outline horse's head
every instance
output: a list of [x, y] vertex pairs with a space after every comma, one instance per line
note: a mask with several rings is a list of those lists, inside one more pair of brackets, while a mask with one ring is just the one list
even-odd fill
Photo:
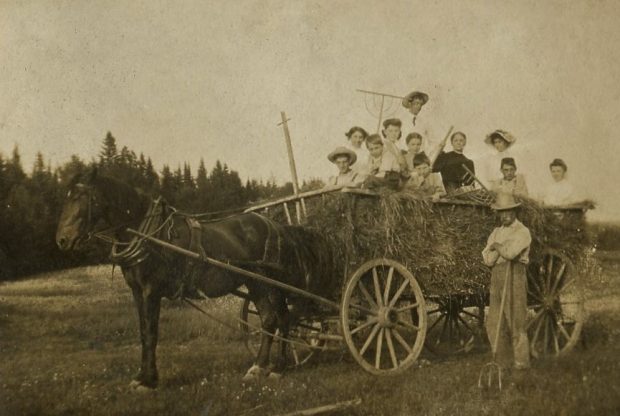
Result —
[[104, 213], [100, 203], [101, 195], [96, 185], [97, 173], [96, 167], [83, 174], [77, 174], [70, 182], [60, 217], [56, 234], [56, 243], [61, 250], [71, 250], [78, 247], [83, 242], [87, 240], [99, 220], [103, 217]]

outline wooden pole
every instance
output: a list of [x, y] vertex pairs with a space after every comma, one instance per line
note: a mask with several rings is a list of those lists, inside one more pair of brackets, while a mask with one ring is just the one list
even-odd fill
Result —
[[282, 124], [284, 131], [285, 140], [286, 142], [290, 168], [292, 177], [292, 181], [295, 195], [299, 195], [299, 187], [297, 174], [295, 162], [294, 158], [289, 130], [286, 115], [283, 110], [281, 113], [282, 122], [278, 124]]
[[[284, 111], [281, 111], [282, 124], [284, 131], [285, 140], [286, 142], [290, 168], [292, 177], [293, 188], [295, 197], [299, 195], [299, 186], [296, 167], [293, 152], [289, 129], [288, 128], [288, 120]], [[298, 224], [302, 224], [301, 217], [301, 210], [299, 201], [295, 201], [296, 215]]]
[[378, 134], [380, 131], [382, 119], [383, 110], [384, 106], [385, 97], [383, 94], [381, 97], [381, 103], [379, 112], [377, 129], [376, 133]]

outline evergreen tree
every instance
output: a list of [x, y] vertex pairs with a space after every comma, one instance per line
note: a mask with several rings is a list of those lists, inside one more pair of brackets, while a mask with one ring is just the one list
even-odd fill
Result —
[[168, 203], [173, 204], [175, 203], [175, 197], [177, 189], [176, 189], [173, 175], [168, 165], [164, 165], [161, 174], [161, 178], [160, 193]]
[[116, 140], [112, 134], [109, 131], [103, 141], [103, 145], [99, 155], [100, 157], [100, 166], [107, 166], [115, 164], [115, 159], [118, 155], [117, 151]]

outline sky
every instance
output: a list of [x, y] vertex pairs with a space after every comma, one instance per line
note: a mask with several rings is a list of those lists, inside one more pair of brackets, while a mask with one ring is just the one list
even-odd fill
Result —
[[[119, 144], [150, 156], [158, 170], [166, 163], [174, 167], [188, 160], [195, 172], [201, 157], [210, 168], [218, 158], [240, 173], [242, 178], [275, 178], [281, 183], [291, 179], [279, 112], [287, 113], [299, 178], [327, 177], [336, 170], [325, 157], [335, 147], [346, 143], [344, 132], [356, 124], [374, 132], [378, 120], [366, 109], [364, 96], [355, 89], [367, 89], [401, 96], [418, 88], [432, 97], [421, 113], [431, 119], [438, 133], [446, 131], [452, 125], [468, 134], [467, 156], [483, 160], [489, 149], [482, 143], [486, 134], [499, 127], [517, 136], [518, 170], [526, 175], [531, 191], [540, 192], [549, 180], [548, 163], [559, 156], [569, 165], [569, 176], [581, 194], [599, 203], [591, 218], [620, 221], [620, 193], [615, 189], [620, 170], [617, 159], [620, 147], [616, 138], [620, 116], [620, 1], [543, 1], [377, 1], [373, 0], [279, 1], [262, 0], [216, 1], [9, 1], [0, 1], [0, 152], [7, 156], [17, 144], [28, 170], [38, 150], [55, 165], [63, 164], [74, 153], [87, 160], [96, 157], [107, 131], [111, 131]], [[410, 115], [396, 101], [391, 112], [408, 126]]]

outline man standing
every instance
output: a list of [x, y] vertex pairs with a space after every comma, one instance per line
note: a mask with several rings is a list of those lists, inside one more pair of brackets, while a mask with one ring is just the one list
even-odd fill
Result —
[[431, 159], [433, 163], [440, 150], [439, 148], [438, 139], [435, 134], [434, 125], [429, 118], [427, 112], [426, 115], [420, 115], [422, 108], [429, 100], [429, 95], [420, 91], [413, 91], [405, 96], [402, 101], [402, 105], [412, 114], [412, 132], [420, 134], [423, 138], [423, 150]]
[[[504, 367], [510, 366], [512, 354], [514, 358], [514, 369], [521, 369], [529, 368], [529, 345], [526, 329], [527, 303], [527, 286], [526, 267], [529, 261], [529, 250], [531, 242], [531, 236], [529, 230], [516, 217], [516, 210], [521, 204], [516, 202], [511, 194], [502, 193], [497, 196], [495, 203], [491, 207], [498, 213], [501, 225], [492, 232], [482, 253], [485, 264], [492, 268], [490, 291], [490, 305], [486, 325], [487, 332], [490, 342], [494, 344], [498, 328], [500, 332], [496, 353], [498, 362]], [[500, 314], [503, 286], [507, 284], [505, 302], [502, 316]]]

